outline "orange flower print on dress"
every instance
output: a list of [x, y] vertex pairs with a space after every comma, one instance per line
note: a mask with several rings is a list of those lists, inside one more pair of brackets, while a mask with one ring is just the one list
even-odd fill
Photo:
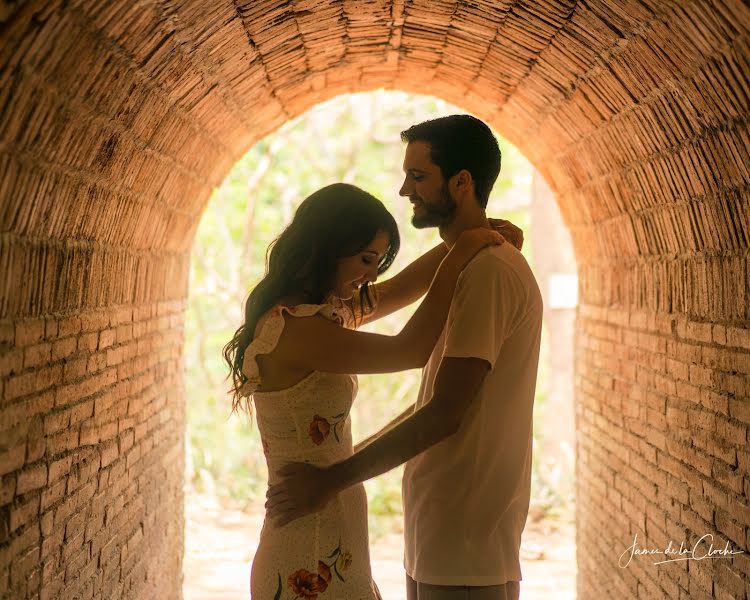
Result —
[[[317, 445], [321, 445], [329, 435], [332, 428], [336, 441], [340, 443], [344, 425], [348, 414], [345, 412], [333, 416], [329, 422], [329, 420], [316, 414], [310, 424], [309, 433], [311, 440]], [[333, 425], [330, 424], [333, 420]]]
[[332, 576], [330, 566], [320, 560], [318, 563], [318, 574], [324, 581], [325, 579], [326, 584], [330, 583]]
[[336, 562], [337, 570], [342, 571], [346, 571], [350, 567], [352, 560], [352, 556], [350, 552], [344, 550], [338, 557]]
[[[340, 582], [346, 582], [340, 571], [346, 571], [351, 564], [353, 558], [350, 552], [341, 548], [341, 542], [338, 546], [327, 558], [333, 561], [329, 564], [323, 561], [318, 561], [317, 573], [312, 573], [305, 569], [300, 569], [291, 574], [286, 581], [295, 595], [293, 600], [317, 600], [318, 596], [326, 591], [332, 581], [334, 572]], [[281, 600], [283, 591], [281, 576], [279, 572], [278, 587], [273, 600]]]
[[321, 445], [328, 436], [330, 432], [330, 423], [322, 417], [316, 414], [310, 424], [309, 431], [310, 437], [314, 444]]
[[306, 600], [316, 600], [319, 594], [323, 593], [327, 589], [328, 583], [319, 574], [310, 572], [304, 569], [301, 569], [289, 576], [288, 581], [289, 585], [298, 598], [302, 598]]

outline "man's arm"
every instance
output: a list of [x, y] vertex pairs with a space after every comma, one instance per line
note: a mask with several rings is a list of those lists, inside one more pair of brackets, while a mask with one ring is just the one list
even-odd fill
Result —
[[322, 509], [331, 497], [343, 489], [381, 474], [405, 462], [458, 431], [465, 414], [480, 390], [490, 366], [487, 361], [477, 358], [447, 358], [443, 359], [436, 376], [432, 400], [411, 416], [348, 459], [323, 469], [302, 463], [294, 463], [283, 468], [278, 473], [286, 478], [269, 489], [267, 503], [268, 517], [280, 526], [312, 512]]
[[383, 435], [394, 428], [408, 417], [414, 414], [415, 408], [415, 402], [401, 413], [381, 429], [364, 440], [361, 441], [354, 446], [354, 453], [358, 452]]

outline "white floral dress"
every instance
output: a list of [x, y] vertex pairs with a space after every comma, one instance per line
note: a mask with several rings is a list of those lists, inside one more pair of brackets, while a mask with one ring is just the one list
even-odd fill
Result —
[[[371, 575], [369, 552], [366, 493], [362, 484], [348, 488], [340, 493], [321, 511], [277, 528], [268, 521], [264, 522], [251, 572], [251, 597], [255, 600], [380, 600], [380, 595]], [[291, 387], [278, 391], [258, 392], [261, 383], [256, 357], [270, 352], [277, 344], [284, 327], [284, 313], [298, 317], [320, 314], [343, 325], [350, 325], [345, 309], [328, 304], [318, 305], [303, 304], [292, 307], [275, 306], [244, 354], [243, 372], [248, 379], [240, 393], [253, 396], [257, 422], [269, 472], [269, 485], [277, 482], [276, 472], [288, 462], [297, 461], [317, 465], [327, 465], [348, 458], [353, 452], [349, 411], [357, 391], [357, 376], [314, 371]]]

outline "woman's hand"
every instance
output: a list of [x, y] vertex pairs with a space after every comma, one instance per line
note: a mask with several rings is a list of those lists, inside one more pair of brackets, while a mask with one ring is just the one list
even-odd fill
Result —
[[522, 230], [510, 221], [501, 219], [488, 218], [489, 223], [492, 228], [499, 233], [511, 244], [520, 251], [522, 248], [524, 240], [524, 235]]
[[454, 261], [463, 269], [479, 251], [486, 247], [493, 245], [501, 245], [505, 240], [503, 236], [493, 229], [489, 229], [485, 227], [478, 227], [462, 231], [460, 235], [448, 254], [448, 258]]

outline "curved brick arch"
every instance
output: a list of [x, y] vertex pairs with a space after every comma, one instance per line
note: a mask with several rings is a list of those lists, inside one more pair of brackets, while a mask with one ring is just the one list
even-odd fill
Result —
[[581, 278], [577, 363], [579, 546], [597, 548], [596, 554], [579, 551], [579, 595], [586, 598], [614, 592], [617, 597], [744, 596], [750, 579], [750, 561], [686, 563], [659, 571], [645, 563], [618, 569], [614, 550], [595, 532], [612, 531], [611, 543], [623, 545], [634, 533], [656, 545], [711, 531], [737, 547], [747, 547], [750, 509], [748, 289], [750, 232], [748, 107], [750, 103], [750, 11], [740, 0], [588, 2], [372, 0], [83, 2], [78, 0], [9, 4], [0, 11], [0, 276], [2, 408], [0, 414], [0, 588], [19, 598], [91, 591], [95, 597], [174, 597], [180, 593], [183, 414], [179, 370], [183, 302], [186, 295], [190, 243], [211, 189], [250, 144], [318, 102], [346, 92], [384, 87], [437, 95], [483, 117], [525, 152], [551, 184], [571, 231]]

